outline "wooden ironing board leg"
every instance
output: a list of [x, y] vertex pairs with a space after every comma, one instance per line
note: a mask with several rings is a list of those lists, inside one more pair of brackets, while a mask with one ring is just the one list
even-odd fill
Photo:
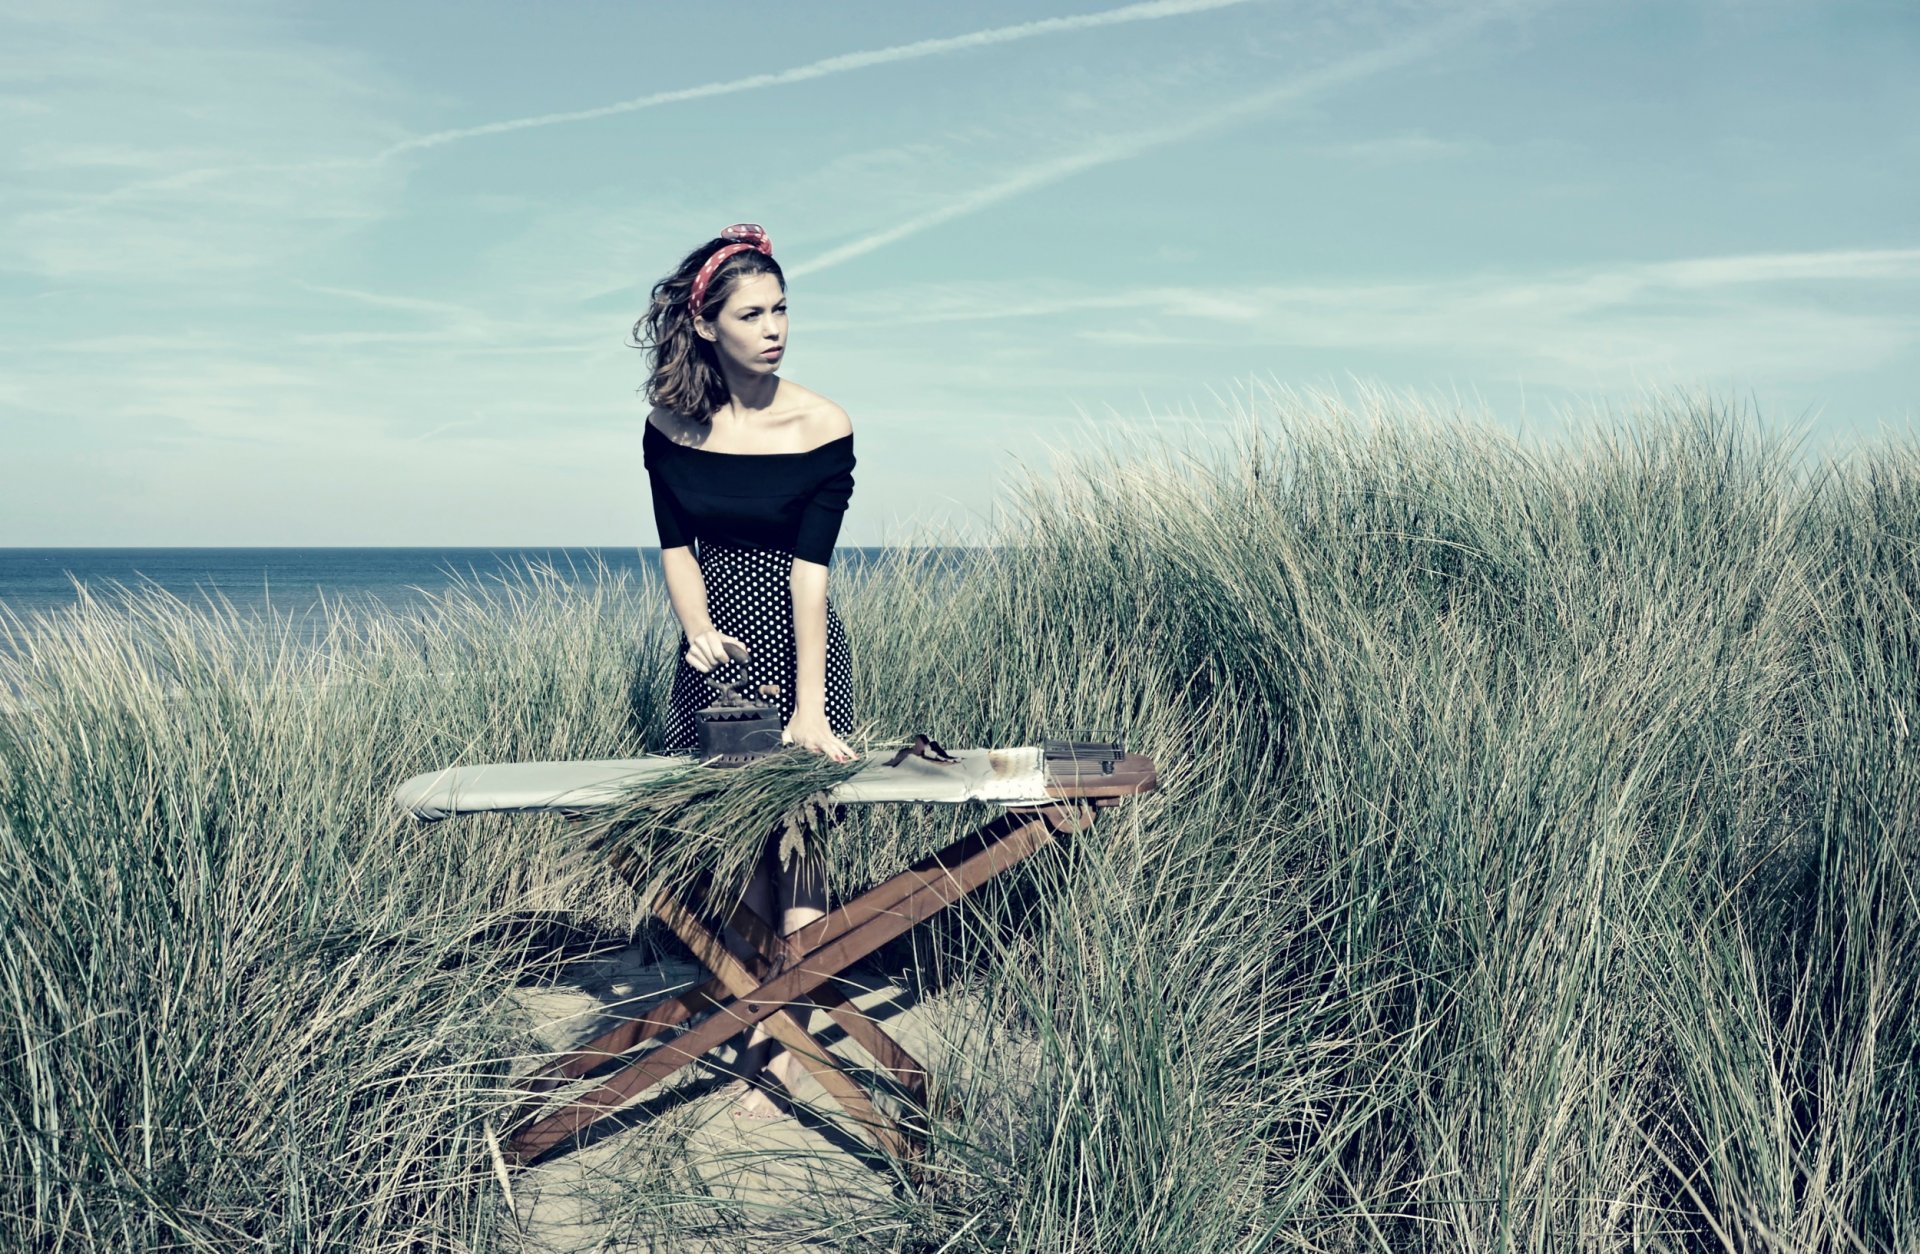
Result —
[[[787, 1010], [842, 970], [1020, 862], [1050, 841], [1053, 830], [1079, 830], [1092, 815], [1081, 806], [1062, 804], [1008, 812], [959, 841], [785, 938], [786, 945], [800, 956], [785, 969], [758, 981], [721, 941], [667, 893], [656, 907], [730, 992], [706, 1021], [659, 1045], [566, 1108], [528, 1123], [513, 1136], [509, 1149], [523, 1163], [567, 1139], [692, 1062], [739, 1031], [770, 1019], [768, 1032], [810, 1066], [829, 1063], [814, 1072], [831, 1095], [871, 1129], [882, 1147], [903, 1155], [913, 1148], [896, 1126], [878, 1114], [864, 1090], [821, 1055], [825, 1052]], [[907, 1054], [911, 1071], [922, 1070]]]
[[[917, 1100], [925, 1096], [926, 1070], [917, 1059], [869, 1017], [858, 1010], [840, 989], [829, 981], [798, 1001], [819, 1007]], [[744, 904], [735, 910], [726, 927], [765, 959], [769, 975], [796, 965], [805, 955]]]
[[622, 1022], [598, 1036], [553, 1059], [519, 1083], [522, 1088], [534, 1095], [549, 1091], [588, 1073], [603, 1063], [619, 1058], [664, 1032], [698, 1014], [718, 1008], [726, 998], [725, 984], [716, 975], [692, 989], [657, 1004], [635, 1019]]
[[[826, 1048], [807, 1031], [801, 1018], [789, 1009], [777, 1010], [762, 1021], [769, 1034], [792, 1052], [827, 1092], [863, 1126], [882, 1149], [899, 1157], [909, 1153], [909, 1143], [892, 1120], [883, 1115], [873, 1103], [869, 1094], [833, 1060]], [[664, 892], [655, 903], [656, 913], [686, 942], [703, 964], [714, 970], [736, 998], [751, 995], [764, 986], [717, 937], [678, 901]], [[811, 1008], [801, 998], [793, 1003], [802, 1016]]]

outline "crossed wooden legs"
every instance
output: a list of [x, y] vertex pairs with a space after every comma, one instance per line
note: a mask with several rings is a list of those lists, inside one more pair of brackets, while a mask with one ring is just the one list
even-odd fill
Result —
[[[1091, 823], [1095, 811], [1087, 805], [1065, 802], [1012, 811], [784, 938], [742, 905], [718, 929], [709, 927], [671, 893], [659, 893], [653, 908], [714, 976], [689, 992], [668, 1000], [554, 1061], [522, 1083], [534, 1097], [583, 1076], [706, 1011], [705, 1021], [661, 1042], [564, 1109], [532, 1118], [514, 1133], [508, 1148], [522, 1164], [569, 1139], [744, 1029], [759, 1023], [793, 1054], [884, 1151], [910, 1157], [918, 1150], [913, 1136], [876, 1107], [870, 1095], [804, 1027], [813, 1007], [822, 1008], [896, 1080], [917, 1105], [925, 1105], [927, 1075], [919, 1062], [828, 982], [833, 976], [1013, 866], [1050, 841], [1055, 831], [1078, 831]], [[754, 957], [742, 960], [723, 941], [729, 930]]]

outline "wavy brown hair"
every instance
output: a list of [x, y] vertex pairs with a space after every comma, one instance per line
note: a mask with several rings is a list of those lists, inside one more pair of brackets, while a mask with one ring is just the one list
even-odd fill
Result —
[[[650, 377], [645, 390], [649, 403], [702, 422], [727, 403], [730, 394], [712, 345], [695, 332], [688, 306], [696, 273], [714, 251], [735, 241], [717, 237], [690, 252], [674, 272], [654, 285], [648, 310], [634, 326], [633, 337], [638, 346], [649, 350]], [[785, 292], [784, 272], [772, 257], [749, 248], [726, 259], [715, 272], [703, 296], [703, 311], [710, 317], [722, 308], [734, 288], [744, 277], [770, 272]]]

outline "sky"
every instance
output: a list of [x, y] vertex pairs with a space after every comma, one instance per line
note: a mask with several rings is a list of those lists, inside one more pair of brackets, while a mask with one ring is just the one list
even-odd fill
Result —
[[179, 0], [166, 5], [0, 0], [0, 545], [653, 545], [641, 449], [645, 356], [627, 342], [653, 283], [729, 222], [762, 223], [789, 278], [790, 348], [781, 373], [847, 409], [860, 464], [841, 544], [943, 543], [970, 538], [1059, 453], [1103, 441], [1225, 447], [1248, 412], [1369, 397], [1545, 436], [1684, 393], [1717, 397], [1827, 450], [1920, 432], [1920, 7], [1885, 2], [1265, 0], [928, 4], [788, 3]]

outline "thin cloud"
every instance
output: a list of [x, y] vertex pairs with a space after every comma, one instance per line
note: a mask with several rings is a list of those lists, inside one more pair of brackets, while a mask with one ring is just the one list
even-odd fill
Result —
[[1884, 280], [1920, 277], [1920, 248], [1907, 249], [1855, 250], [1741, 255], [1657, 263], [1644, 268], [1646, 273], [1675, 286], [1708, 286], [1805, 280]]
[[1339, 144], [1318, 146], [1309, 151], [1371, 167], [1387, 167], [1454, 157], [1486, 148], [1483, 141], [1444, 139], [1417, 132]]
[[398, 311], [445, 317], [461, 321], [476, 323], [485, 321], [483, 315], [468, 307], [448, 302], [332, 285], [327, 285], [295, 280], [295, 286], [313, 293]]
[[1204, 288], [1160, 285], [1047, 296], [1033, 294], [1030, 284], [945, 284], [884, 294], [861, 296], [862, 317], [827, 317], [808, 325], [817, 330], [998, 321], [1103, 311], [1149, 310], [1170, 318], [1201, 318], [1217, 322], [1261, 322], [1279, 307], [1394, 307], [1413, 312], [1467, 299], [1488, 308], [1517, 309], [1544, 302], [1565, 310], [1591, 310], [1653, 295], [1730, 290], [1757, 284], [1805, 282], [1900, 282], [1920, 280], [1920, 247], [1870, 250], [1846, 249], [1700, 257], [1633, 263], [1607, 268], [1559, 268], [1529, 279], [1487, 273], [1413, 283], [1208, 285]]
[[1338, 87], [1357, 82], [1435, 54], [1452, 41], [1499, 15], [1502, 9], [1488, 8], [1463, 13], [1426, 29], [1409, 38], [1334, 63], [1290, 81], [1259, 91], [1182, 123], [1105, 139], [1083, 150], [1022, 169], [1011, 176], [929, 212], [835, 248], [786, 271], [796, 277], [825, 270], [920, 233], [1086, 171], [1125, 160]]
[[[1486, 274], [1404, 283], [1147, 286], [1115, 291], [1037, 295], [1012, 284], [934, 288], [930, 300], [911, 290], [861, 304], [870, 327], [1076, 314], [1075, 336], [1085, 342], [1124, 347], [1218, 344], [1224, 334], [1242, 350], [1261, 347], [1397, 355], [1526, 374], [1530, 381], [1570, 387], [1607, 387], [1621, 378], [1744, 378], [1776, 385], [1832, 378], [1908, 360], [1920, 345], [1920, 317], [1888, 310], [1880, 297], [1849, 307], [1841, 298], [1842, 286], [1884, 284], [1891, 293], [1920, 280], [1920, 248], [1789, 252], [1672, 259], [1600, 268], [1557, 269], [1533, 276]], [[1117, 315], [1105, 325], [1085, 326], [1090, 310]]]
[[483, 421], [477, 414], [467, 419], [455, 420], [442, 423], [409, 439], [413, 443], [425, 443], [452, 431], [478, 426]]

